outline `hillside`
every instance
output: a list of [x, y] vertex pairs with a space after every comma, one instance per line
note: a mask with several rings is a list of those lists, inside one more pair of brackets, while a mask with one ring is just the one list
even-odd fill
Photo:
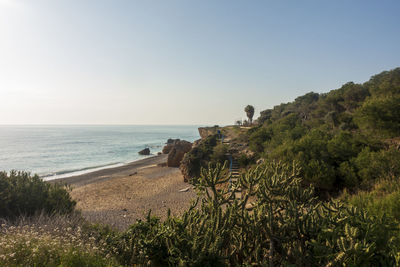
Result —
[[[353, 193], [361, 189], [370, 190], [378, 180], [400, 176], [400, 153], [399, 149], [400, 123], [400, 67], [390, 71], [386, 71], [374, 76], [362, 85], [351, 82], [344, 84], [341, 88], [322, 94], [311, 92], [296, 98], [295, 101], [278, 105], [271, 109], [263, 110], [253, 127], [242, 127], [236, 126], [199, 128], [202, 139], [188, 155], [183, 163], [187, 176], [199, 175], [200, 167], [206, 167], [208, 163], [222, 162], [227, 159], [225, 155], [228, 151], [234, 155], [244, 170], [260, 162], [281, 161], [285, 163], [298, 162], [305, 184], [311, 184], [316, 187], [317, 194], [325, 199], [346, 189]], [[218, 130], [224, 137], [224, 145], [218, 139]]]

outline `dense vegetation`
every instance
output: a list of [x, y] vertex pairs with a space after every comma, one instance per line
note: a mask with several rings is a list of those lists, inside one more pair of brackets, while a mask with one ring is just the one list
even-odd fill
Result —
[[333, 193], [346, 188], [351, 189], [370, 188], [378, 178], [391, 177], [400, 177], [400, 152], [397, 147], [392, 148], [400, 134], [400, 67], [372, 77], [369, 81], [363, 84], [347, 83], [340, 88], [325, 94], [310, 93], [297, 98], [293, 102], [276, 106], [272, 109], [262, 111], [258, 120], [259, 126], [250, 130], [246, 136], [252, 150], [260, 157], [269, 160], [281, 160], [288, 162], [295, 160], [300, 164], [305, 181], [314, 185], [320, 193]]

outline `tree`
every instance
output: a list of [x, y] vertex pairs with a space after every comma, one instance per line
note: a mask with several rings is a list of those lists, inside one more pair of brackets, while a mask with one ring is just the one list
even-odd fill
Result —
[[246, 114], [249, 119], [250, 124], [252, 123], [252, 119], [254, 114], [254, 107], [251, 105], [247, 105], [244, 110], [245, 110]]

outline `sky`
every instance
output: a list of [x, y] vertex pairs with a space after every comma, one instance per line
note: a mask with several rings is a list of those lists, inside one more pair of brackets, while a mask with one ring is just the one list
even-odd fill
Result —
[[131, 0], [0, 0], [0, 124], [161, 124], [226, 125], [245, 118], [244, 107], [249, 104], [255, 106], [255, 119], [264, 110], [284, 102], [293, 101], [296, 97], [311, 91], [322, 93], [338, 88], [346, 82], [366, 82], [372, 75], [400, 66], [400, 1], [344, 1], [313, 1], [203, 0], [199, 1], [181, 0]]

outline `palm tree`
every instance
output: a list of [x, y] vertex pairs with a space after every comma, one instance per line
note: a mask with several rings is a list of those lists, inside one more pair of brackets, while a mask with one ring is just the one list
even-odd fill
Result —
[[254, 107], [251, 105], [247, 105], [244, 110], [245, 111], [247, 116], [249, 120], [250, 125], [252, 123], [252, 119], [254, 114]]

